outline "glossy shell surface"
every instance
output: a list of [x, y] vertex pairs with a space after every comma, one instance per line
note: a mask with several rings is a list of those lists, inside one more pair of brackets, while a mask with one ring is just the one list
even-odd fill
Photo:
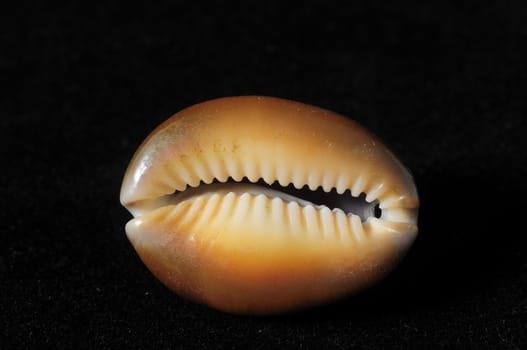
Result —
[[[352, 120], [327, 110], [296, 102], [270, 97], [247, 96], [217, 99], [189, 107], [174, 115], [150, 134], [136, 152], [125, 174], [121, 190], [121, 202], [135, 217], [126, 224], [126, 233], [141, 259], [156, 277], [179, 295], [224, 311], [242, 314], [269, 314], [285, 312], [331, 301], [361, 290], [377, 281], [396, 266], [417, 236], [418, 195], [410, 173], [379, 139]], [[343, 204], [349, 199], [363, 197], [363, 204], [348, 206], [361, 213], [347, 212], [345, 203], [341, 208], [311, 202], [293, 194], [281, 192], [280, 187], [335, 193]]]

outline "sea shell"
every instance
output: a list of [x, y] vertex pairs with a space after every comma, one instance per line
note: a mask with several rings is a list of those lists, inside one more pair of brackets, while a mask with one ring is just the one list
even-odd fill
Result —
[[301, 103], [270, 97], [247, 96], [217, 99], [192, 106], [174, 115], [150, 134], [135, 154], [125, 174], [121, 190], [121, 202], [135, 217], [126, 224], [126, 233], [143, 262], [160, 281], [180, 295], [223, 311], [241, 314], [269, 314], [285, 312], [331, 301], [357, 292], [379, 280], [399, 262], [417, 235], [418, 195], [410, 173], [379, 139], [353, 121], [330, 111]]

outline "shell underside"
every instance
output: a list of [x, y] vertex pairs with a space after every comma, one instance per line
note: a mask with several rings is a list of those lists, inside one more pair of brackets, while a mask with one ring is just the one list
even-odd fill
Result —
[[[136, 216], [126, 226], [128, 237], [147, 266], [162, 282], [181, 295], [229, 312], [262, 314], [281, 312], [320, 303], [361, 289], [379, 279], [398, 262], [417, 235], [417, 192], [409, 172], [378, 139], [353, 122], [328, 111], [294, 102], [265, 97], [238, 97], [215, 100], [191, 107], [177, 114], [153, 132], [137, 152], [126, 173], [121, 192], [121, 202]], [[302, 192], [317, 192], [323, 197], [331, 192], [332, 205], [304, 198]]]

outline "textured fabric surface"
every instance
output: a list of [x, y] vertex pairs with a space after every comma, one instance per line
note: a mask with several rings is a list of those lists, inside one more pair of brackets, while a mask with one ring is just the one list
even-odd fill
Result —
[[[293, 346], [297, 348], [412, 348], [437, 347], [521, 349], [526, 347], [527, 266], [523, 210], [527, 195], [526, 126], [527, 36], [525, 7], [513, 0], [473, 6], [440, 2], [426, 7], [419, 2], [397, 2], [397, 6], [354, 2], [348, 5], [280, 2], [229, 3], [168, 2], [141, 6], [105, 4], [19, 5], [0, 14], [0, 116], [2, 171], [0, 178], [0, 348], [116, 348], [120, 346], [144, 348], [267, 348]], [[271, 95], [317, 105], [354, 118], [384, 139], [414, 173], [421, 199], [420, 233], [414, 246], [398, 269], [376, 287], [342, 302], [291, 315], [268, 318], [236, 317], [211, 310], [173, 295], [148, 272], [125, 237], [124, 225], [131, 216], [119, 205], [119, 189], [124, 171], [137, 146], [155, 126], [177, 111], [192, 104], [217, 97], [250, 94]]]

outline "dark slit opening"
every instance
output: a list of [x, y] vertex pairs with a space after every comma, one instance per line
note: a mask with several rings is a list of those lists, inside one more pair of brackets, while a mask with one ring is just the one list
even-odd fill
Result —
[[[366, 221], [370, 217], [380, 218], [382, 211], [377, 200], [370, 203], [365, 200], [366, 196], [363, 192], [357, 197], [352, 196], [351, 191], [347, 190], [341, 194], [337, 193], [336, 189], [332, 189], [330, 192], [326, 192], [320, 187], [313, 191], [306, 185], [299, 189], [295, 188], [293, 184], [283, 187], [276, 180], [271, 186], [262, 179], [254, 183], [245, 177], [240, 181], [236, 181], [229, 177], [227, 183], [242, 183], [255, 185], [268, 188], [288, 194], [312, 203], [316, 205], [322, 205], [326, 206], [332, 210], [339, 208], [347, 214], [351, 214], [358, 215], [362, 221]], [[213, 184], [220, 184], [222, 183], [214, 179]], [[206, 184], [200, 184], [200, 186], [206, 186]]]

